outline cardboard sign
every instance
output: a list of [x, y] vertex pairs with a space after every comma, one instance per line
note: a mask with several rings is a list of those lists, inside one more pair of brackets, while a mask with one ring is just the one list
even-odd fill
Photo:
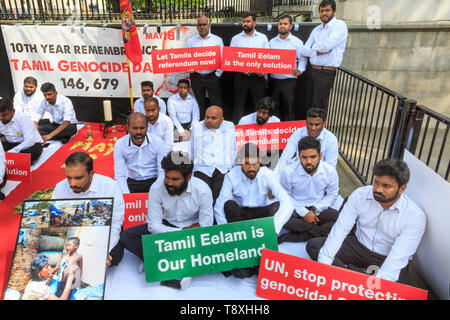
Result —
[[275, 230], [273, 217], [269, 218], [257, 219], [206, 227], [189, 229], [178, 231], [147, 235], [142, 237], [146, 278], [146, 282], [160, 281], [193, 276], [255, 266], [259, 264], [263, 248], [278, 250], [278, 245]]
[[272, 150], [280, 150], [284, 149], [290, 136], [298, 129], [305, 126], [307, 121], [303, 120], [299, 121], [288, 121], [284, 122], [268, 123], [261, 125], [254, 124], [246, 125], [235, 125], [237, 147], [238, 151], [242, 145], [248, 142], [252, 142], [258, 146], [260, 150], [265, 150], [269, 148]]
[[194, 69], [195, 71], [219, 69], [221, 65], [221, 53], [220, 46], [210, 46], [206, 47], [200, 47], [184, 48], [160, 50], [152, 50], [152, 65], [154, 74], [162, 73], [185, 72]]
[[227, 71], [259, 73], [291, 74], [295, 67], [296, 50], [286, 49], [270, 49], [256, 48], [234, 47], [224, 47], [223, 52], [222, 65], [221, 69]]
[[31, 155], [26, 153], [13, 153], [5, 152], [6, 162], [6, 168], [7, 176], [8, 180], [14, 181], [31, 182]]
[[259, 297], [278, 300], [427, 300], [427, 291], [413, 287], [367, 275], [357, 272], [285, 254], [270, 250], [264, 249], [262, 254], [256, 293]]
[[140, 225], [146, 222], [148, 205], [148, 193], [124, 193], [123, 196], [125, 204], [125, 208], [123, 224], [123, 229], [125, 230], [132, 227]]

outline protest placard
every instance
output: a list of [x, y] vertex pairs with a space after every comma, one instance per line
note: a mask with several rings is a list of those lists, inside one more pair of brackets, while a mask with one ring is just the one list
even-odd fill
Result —
[[15, 153], [5, 152], [6, 164], [6, 168], [7, 176], [8, 180], [14, 181], [31, 182], [31, 158], [30, 154], [24, 153]]

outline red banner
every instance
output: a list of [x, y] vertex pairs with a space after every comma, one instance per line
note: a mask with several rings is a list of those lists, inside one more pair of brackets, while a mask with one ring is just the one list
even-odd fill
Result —
[[183, 72], [187, 72], [192, 69], [196, 71], [220, 69], [221, 65], [221, 53], [220, 46], [210, 46], [206, 47], [178, 48], [174, 49], [158, 50], [152, 50], [152, 66], [154, 74], [163, 73]]
[[248, 142], [252, 142], [258, 146], [260, 150], [264, 150], [268, 149], [275, 150], [280, 150], [284, 149], [290, 136], [298, 129], [306, 125], [306, 120], [302, 120], [298, 121], [292, 121], [269, 123], [261, 125], [254, 124], [246, 125], [235, 125], [236, 134], [237, 150], [239, 150], [242, 145]]
[[427, 300], [427, 291], [413, 287], [363, 274], [358, 272], [332, 266], [266, 249], [263, 249], [256, 292], [257, 296], [268, 299], [281, 300]]
[[234, 47], [224, 47], [223, 50], [222, 65], [221, 69], [227, 71], [258, 73], [266, 73], [291, 74], [295, 67], [296, 50], [280, 49], [268, 49], [256, 48]]
[[130, 5], [129, 0], [120, 0], [121, 21], [122, 25], [122, 36], [124, 44], [126, 56], [134, 65], [138, 65], [143, 61], [141, 47], [138, 33], [136, 25], [134, 19], [131, 6]]
[[7, 179], [13, 181], [31, 182], [31, 158], [30, 154], [24, 153], [13, 153], [5, 152], [6, 162]]
[[148, 193], [129, 193], [127, 194], [123, 194], [125, 205], [125, 211], [123, 223], [123, 229], [125, 230], [132, 227], [137, 226], [146, 222], [147, 213], [148, 205]]

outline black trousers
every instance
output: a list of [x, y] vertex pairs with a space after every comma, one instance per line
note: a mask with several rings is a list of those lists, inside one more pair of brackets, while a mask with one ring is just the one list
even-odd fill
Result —
[[[386, 259], [386, 256], [375, 253], [367, 248], [359, 242], [355, 234], [349, 234], [344, 240], [342, 245], [335, 257], [332, 265], [364, 273], [367, 268], [371, 266], [376, 266], [380, 267]], [[319, 252], [326, 240], [325, 236], [320, 238], [315, 238], [308, 241], [306, 247], [306, 251], [313, 260], [317, 261]], [[411, 281], [409, 275], [409, 267], [408, 265], [400, 271], [399, 279], [396, 281], [404, 284], [411, 285]]]
[[307, 81], [306, 88], [306, 109], [315, 108], [321, 108], [327, 111], [328, 107], [328, 101], [330, 92], [333, 86], [335, 77], [336, 75], [336, 71], [330, 70], [319, 70], [308, 67]]
[[[144, 261], [143, 254], [142, 236], [152, 234], [148, 231], [148, 227], [147, 223], [145, 223], [122, 231], [120, 238], [120, 242], [123, 247], [138, 257], [142, 261]], [[177, 227], [164, 220], [163, 219], [163, 224], [172, 227]]]
[[283, 227], [290, 232], [280, 236], [278, 239], [278, 243], [287, 242], [301, 242], [306, 241], [312, 238], [319, 237], [323, 237], [328, 235], [332, 228], [338, 217], [338, 211], [332, 208], [329, 208], [322, 211], [319, 216], [319, 223], [316, 225], [306, 222], [294, 211], [290, 218]]
[[212, 193], [213, 201], [213, 207], [215, 204], [216, 200], [218, 197], [220, 193], [223, 184], [224, 178], [225, 175], [221, 173], [218, 169], [215, 169], [211, 177], [208, 176], [202, 172], [198, 171], [194, 172], [194, 176], [200, 179], [206, 183], [210, 188]]
[[[42, 153], [43, 149], [41, 143], [35, 143], [34, 145], [28, 148], [20, 150], [20, 153], [26, 153], [30, 154], [31, 162], [32, 163], [39, 158]], [[8, 151], [13, 148], [20, 144], [18, 143], [13, 143], [6, 141], [2, 141], [2, 144], [5, 151]]]
[[[295, 120], [295, 115], [294, 102], [296, 94], [297, 84], [297, 79], [277, 79], [271, 78], [270, 80], [272, 87], [272, 92], [271, 97], [275, 100], [276, 104], [276, 112], [283, 121], [291, 121]], [[282, 102], [285, 110], [281, 110], [281, 104]]]
[[[224, 210], [226, 218], [229, 223], [247, 220], [269, 217], [273, 216], [278, 210], [281, 204], [278, 201], [266, 206], [260, 207], [241, 207], [238, 203], [233, 200], [228, 200], [224, 205]], [[258, 274], [259, 270], [259, 265], [254, 267], [233, 269], [228, 272], [222, 272], [227, 277], [231, 275], [237, 278], [245, 278], [253, 276]]]
[[[39, 121], [39, 133], [42, 135], [47, 135], [54, 131], [54, 130], [60, 126], [61, 125], [55, 122], [51, 122], [47, 119], [42, 119], [44, 120]], [[70, 139], [72, 135], [73, 135], [77, 132], [77, 128], [76, 124], [72, 123], [71, 123], [58, 134], [51, 139], [54, 140]]]
[[136, 180], [131, 178], [127, 178], [127, 184], [130, 191], [130, 193], [148, 193], [151, 186], [157, 179], [158, 178], [151, 178], [144, 180]]
[[234, 78], [234, 100], [233, 121], [236, 125], [244, 114], [246, 101], [247, 101], [247, 95], [250, 94], [252, 102], [251, 110], [256, 110], [256, 102], [260, 99], [265, 96], [265, 81], [264, 77], [260, 77], [255, 75], [248, 76], [242, 73], [236, 72]]
[[[203, 75], [199, 73], [194, 72], [190, 77], [193, 92], [200, 109], [200, 119], [204, 119], [205, 115], [205, 111], [208, 107], [212, 105], [216, 105], [222, 107], [222, 101], [220, 79], [215, 74], [215, 70], [209, 74]], [[206, 90], [208, 91], [209, 103], [207, 103]]]
[[0, 191], [6, 184], [7, 180], [7, 176], [6, 169], [3, 177], [3, 181], [0, 185]]

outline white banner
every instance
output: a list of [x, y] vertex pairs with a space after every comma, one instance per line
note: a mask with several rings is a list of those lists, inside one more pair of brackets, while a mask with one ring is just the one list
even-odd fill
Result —
[[[61, 94], [69, 96], [110, 97], [129, 97], [129, 90], [128, 69], [120, 29], [97, 27], [61, 26], [36, 26], [30, 25], [12, 26], [2, 25], [2, 30], [11, 71], [15, 91], [21, 90], [23, 86], [23, 79], [28, 76], [36, 77], [39, 86], [45, 82], [51, 82]], [[133, 66], [130, 61], [133, 97], [141, 97], [140, 82], [147, 80], [154, 82], [154, 93], [161, 97], [168, 97], [175, 93], [178, 79], [188, 77], [189, 73], [153, 74], [151, 64], [151, 51], [155, 49], [169, 49], [185, 47], [186, 40], [197, 32], [195, 26], [190, 27], [180, 26], [178, 32], [176, 26], [161, 26], [159, 34], [156, 27], [147, 27], [145, 35], [142, 28], [138, 28], [143, 55], [143, 62], [139, 65]]]

